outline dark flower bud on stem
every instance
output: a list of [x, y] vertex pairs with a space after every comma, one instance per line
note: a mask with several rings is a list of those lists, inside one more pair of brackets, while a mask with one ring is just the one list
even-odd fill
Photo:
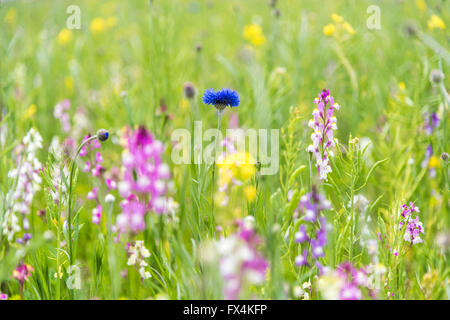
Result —
[[445, 76], [444, 75], [440, 70], [436, 69], [435, 69], [431, 71], [430, 76], [430, 81], [436, 84], [438, 84], [442, 82]]
[[100, 129], [99, 131], [98, 129], [97, 136], [98, 140], [102, 142], [107, 140], [109, 137], [109, 133], [108, 131], [104, 129]]
[[447, 161], [449, 157], [448, 153], [444, 152], [441, 154], [441, 158], [443, 161]]
[[184, 85], [184, 93], [186, 97], [186, 98], [190, 99], [194, 98], [196, 94], [196, 90], [193, 84], [189, 82], [186, 82]]

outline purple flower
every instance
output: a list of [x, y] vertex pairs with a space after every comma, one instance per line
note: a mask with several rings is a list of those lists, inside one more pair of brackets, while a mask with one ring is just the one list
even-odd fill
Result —
[[424, 119], [425, 123], [424, 127], [425, 131], [428, 135], [431, 135], [435, 129], [439, 126], [440, 120], [440, 119], [437, 114], [438, 113], [433, 112], [431, 113], [431, 117], [426, 111], [424, 114]]
[[333, 138], [333, 133], [337, 128], [337, 118], [333, 115], [335, 109], [339, 111], [339, 104], [335, 103], [333, 96], [330, 95], [328, 89], [324, 89], [314, 101], [317, 107], [313, 112], [313, 118], [309, 121], [308, 126], [315, 131], [311, 134], [312, 144], [308, 146], [307, 151], [312, 153], [315, 158], [320, 180], [327, 180], [327, 174], [332, 171], [330, 166], [329, 157], [331, 154], [329, 148], [335, 146]]
[[359, 300], [362, 298], [362, 294], [358, 287], [354, 284], [352, 283], [351, 283], [344, 285], [341, 289], [339, 298], [342, 300]]
[[306, 267], [308, 264], [307, 258], [308, 254], [308, 250], [306, 249], [304, 249], [302, 255], [297, 256], [295, 259], [295, 265], [298, 267], [305, 265]]
[[303, 225], [302, 224], [299, 228], [298, 232], [295, 235], [295, 242], [300, 243], [304, 242], [309, 240], [309, 239], [306, 233], [306, 227]]

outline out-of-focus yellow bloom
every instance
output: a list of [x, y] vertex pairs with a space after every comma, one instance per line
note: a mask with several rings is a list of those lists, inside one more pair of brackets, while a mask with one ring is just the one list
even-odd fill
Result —
[[323, 33], [327, 36], [331, 36], [335, 33], [336, 29], [336, 26], [335, 25], [330, 23], [330, 24], [324, 26], [323, 29]]
[[427, 5], [425, 1], [423, 0], [416, 0], [416, 5], [421, 11], [425, 11], [427, 9]]
[[111, 28], [117, 25], [117, 18], [114, 16], [110, 16], [112, 17], [108, 17], [105, 22], [107, 28]]
[[10, 25], [10, 26], [14, 26], [16, 24], [17, 20], [17, 12], [15, 8], [10, 8], [6, 14], [4, 19], [6, 23]]
[[334, 12], [331, 16], [332, 20], [337, 23], [343, 23], [344, 21], [343, 17], [335, 13]]
[[430, 168], [440, 168], [440, 163], [439, 159], [435, 156], [431, 156], [429, 160], [429, 164], [428, 164]]
[[259, 46], [263, 45], [266, 41], [266, 39], [262, 32], [262, 30], [260, 26], [256, 24], [252, 24], [244, 27], [244, 31], [243, 34], [244, 38], [245, 38], [255, 46]]
[[355, 34], [355, 30], [353, 28], [349, 23], [345, 21], [343, 17], [335, 13], [331, 14], [331, 18], [334, 23], [330, 23], [324, 26], [323, 29], [323, 33], [327, 36], [335, 36], [339, 39], [341, 37], [343, 32], [347, 32], [350, 36]]
[[256, 190], [254, 186], [246, 186], [244, 189], [244, 194], [247, 200], [251, 202], [255, 199], [256, 195]]
[[66, 28], [63, 28], [59, 33], [57, 39], [59, 44], [63, 46], [70, 42], [70, 41], [72, 38], [72, 31]]
[[427, 25], [428, 23], [428, 28], [431, 30], [438, 28], [441, 29], [445, 29], [446, 27], [444, 22], [440, 17], [436, 15], [432, 15], [430, 19], [429, 18]]
[[344, 22], [343, 25], [344, 29], [351, 35], [354, 35], [355, 33], [354, 29], [352, 27], [348, 22]]
[[91, 21], [90, 28], [91, 32], [94, 34], [99, 34], [105, 31], [107, 27], [105, 19], [101, 18], [102, 17], [97, 17]]
[[227, 154], [224, 158], [217, 161], [220, 170], [219, 173], [219, 181], [220, 185], [226, 185], [230, 183], [232, 179], [236, 179], [244, 182], [250, 179], [256, 172], [255, 159], [247, 152], [239, 152], [232, 154]]
[[189, 101], [187, 99], [183, 98], [182, 100], [181, 98], [180, 105], [183, 110], [187, 110], [189, 107]]
[[36, 105], [35, 104], [31, 104], [27, 109], [23, 115], [23, 118], [26, 119], [30, 118], [31, 117], [36, 113], [37, 109]]
[[74, 84], [74, 80], [73, 79], [71, 76], [66, 76], [64, 80], [65, 85], [67, 89], [67, 90], [72, 91], [73, 91]]
[[404, 82], [402, 81], [398, 83], [398, 88], [401, 90], [405, 90], [406, 88], [406, 86]]

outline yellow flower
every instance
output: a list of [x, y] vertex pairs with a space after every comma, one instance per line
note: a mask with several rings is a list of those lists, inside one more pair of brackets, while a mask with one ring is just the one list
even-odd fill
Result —
[[116, 26], [117, 22], [117, 18], [114, 16], [110, 16], [112, 17], [108, 17], [105, 22], [107, 28], [111, 28], [115, 26]]
[[255, 199], [256, 195], [256, 188], [253, 186], [246, 186], [244, 189], [244, 194], [247, 200], [251, 202]]
[[219, 167], [219, 185], [222, 186], [227, 185], [234, 179], [236, 179], [244, 182], [250, 179], [256, 172], [255, 161], [253, 157], [247, 152], [239, 152], [232, 154], [227, 154], [225, 158], [217, 160], [217, 164]]
[[68, 29], [64, 28], [59, 33], [57, 39], [59, 44], [63, 46], [70, 42], [70, 41], [72, 38], [72, 31]]
[[441, 18], [436, 15], [432, 15], [430, 19], [429, 18], [427, 25], [428, 23], [428, 28], [431, 30], [438, 28], [441, 29], [445, 29], [446, 27], [444, 22]]
[[323, 32], [326, 36], [330, 36], [334, 34], [336, 30], [336, 26], [333, 24], [329, 24], [323, 27]]
[[266, 41], [266, 39], [262, 32], [262, 30], [260, 26], [256, 24], [251, 24], [253, 25], [248, 25], [244, 27], [244, 29], [243, 36], [255, 46], [259, 46], [263, 45]]
[[35, 104], [31, 104], [28, 108], [23, 115], [23, 118], [26, 119], [31, 117], [36, 113], [37, 109], [36, 105]]
[[15, 8], [10, 8], [6, 14], [4, 19], [6, 23], [12, 26], [16, 24], [17, 20], [17, 12]]
[[338, 15], [339, 14], [333, 13], [331, 16], [332, 20], [337, 23], [343, 23], [344, 21], [343, 17]]
[[66, 78], [65, 76], [64, 82], [67, 89], [67, 90], [71, 91], [73, 90], [74, 82], [73, 78], [71, 76], [67, 76]]
[[422, 11], [425, 11], [427, 9], [427, 5], [425, 1], [423, 0], [416, 0], [416, 4], [418, 8]]
[[405, 90], [406, 88], [405, 83], [402, 81], [398, 83], [398, 88], [401, 90]]
[[343, 25], [344, 29], [351, 35], [353, 35], [355, 32], [351, 25], [347, 22], [344, 22]]
[[91, 21], [90, 28], [91, 32], [94, 34], [99, 34], [105, 31], [107, 27], [105, 19], [101, 18], [102, 17], [97, 17]]
[[189, 107], [189, 101], [187, 99], [183, 98], [182, 98], [180, 102], [180, 105], [183, 110], [187, 110]]
[[429, 164], [428, 164], [430, 168], [440, 168], [440, 163], [439, 159], [435, 156], [431, 156], [429, 160]]

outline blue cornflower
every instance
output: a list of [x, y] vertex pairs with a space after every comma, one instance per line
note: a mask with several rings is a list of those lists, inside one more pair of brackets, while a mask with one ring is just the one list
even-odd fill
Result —
[[214, 105], [215, 109], [223, 110], [227, 106], [234, 107], [238, 106], [240, 101], [237, 92], [233, 90], [227, 88], [220, 90], [206, 89], [202, 99], [205, 104]]

